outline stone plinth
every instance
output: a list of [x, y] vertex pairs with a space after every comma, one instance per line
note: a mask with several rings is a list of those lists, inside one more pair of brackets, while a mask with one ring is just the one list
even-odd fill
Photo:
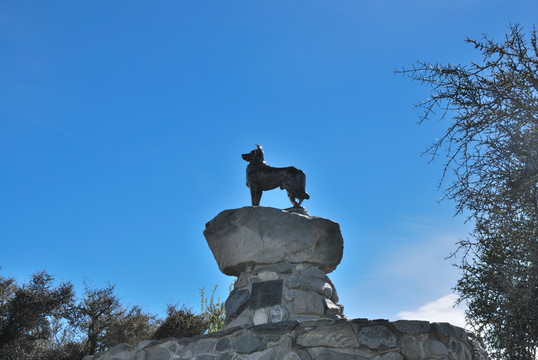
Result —
[[[272, 265], [266, 265], [248, 266], [234, 284], [234, 288], [227, 300], [225, 306], [227, 318], [225, 328], [249, 326], [292, 320], [304, 321], [318, 319], [344, 319], [343, 306], [338, 304], [338, 296], [334, 285], [324, 272], [315, 266], [308, 264], [300, 264], [281, 263]], [[263, 293], [264, 288], [268, 289], [267, 293]]]
[[303, 208], [293, 208], [289, 211], [265, 207], [243, 207], [245, 208], [223, 211], [207, 224], [204, 235], [221, 271], [228, 275], [234, 275], [238, 277], [233, 290], [226, 302], [227, 319], [225, 328], [240, 326], [249, 326], [293, 320], [303, 321], [323, 318], [336, 319], [344, 318], [342, 306], [338, 304], [338, 298], [335, 287], [326, 274], [334, 270], [341, 260], [343, 253], [343, 241], [338, 224], [330, 220], [308, 215]]
[[343, 254], [343, 241], [338, 223], [327, 219], [266, 207], [245, 207], [243, 208], [223, 211], [206, 224], [204, 235], [220, 269], [225, 275], [239, 276], [249, 265], [287, 263], [298, 264], [307, 263], [317, 267], [326, 273], [333, 271], [340, 262]]
[[146, 340], [136, 345], [120, 344], [103, 353], [87, 356], [83, 360], [172, 360], [182, 359], [205, 360], [427, 360], [490, 360], [481, 342], [471, 333], [447, 323], [430, 323], [425, 321], [349, 320], [343, 316], [334, 286], [326, 274], [335, 269], [342, 257], [343, 243], [338, 224], [328, 220], [285, 211], [259, 207], [249, 207], [224, 211], [207, 224], [204, 234], [221, 270], [226, 274], [238, 276], [234, 288], [226, 302], [227, 321], [224, 330], [210, 334], [180, 339]]
[[166, 339], [159, 341], [144, 341], [137, 345], [120, 344], [105, 352], [85, 357], [84, 360], [164, 360], [183, 359], [206, 360], [320, 360], [434, 360], [489, 360], [481, 342], [465, 330], [446, 323], [431, 323], [424, 321], [397, 321], [356, 319], [354, 320], [319, 320], [302, 322], [288, 321], [242, 328], [238, 327], [206, 335], [180, 339]]

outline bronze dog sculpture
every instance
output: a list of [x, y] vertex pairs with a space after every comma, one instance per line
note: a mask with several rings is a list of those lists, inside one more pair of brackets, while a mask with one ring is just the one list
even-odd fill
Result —
[[249, 163], [246, 170], [246, 185], [250, 188], [252, 205], [259, 206], [260, 201], [263, 191], [270, 190], [280, 187], [280, 189], [285, 189], [292, 204], [296, 207], [300, 206], [304, 199], [309, 199], [309, 195], [305, 191], [306, 178], [304, 172], [294, 167], [290, 167], [278, 168], [269, 166], [264, 160], [264, 154], [261, 146], [257, 145], [256, 149], [247, 154], [242, 154], [242, 158]]

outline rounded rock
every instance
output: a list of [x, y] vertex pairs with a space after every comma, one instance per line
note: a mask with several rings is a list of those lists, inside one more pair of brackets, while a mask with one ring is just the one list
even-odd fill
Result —
[[226, 210], [222, 212], [206, 224], [204, 235], [220, 269], [226, 275], [237, 276], [241, 274], [247, 266], [255, 264], [269, 264], [288, 263], [295, 264], [306, 263], [314, 265], [326, 273], [333, 271], [341, 261], [343, 253], [343, 240], [338, 223], [322, 218], [305, 215], [267, 207], [245, 207], [238, 209]]

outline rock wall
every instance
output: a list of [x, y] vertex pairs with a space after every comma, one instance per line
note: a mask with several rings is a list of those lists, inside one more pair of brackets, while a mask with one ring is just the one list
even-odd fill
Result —
[[295, 321], [287, 321], [247, 327], [237, 327], [214, 333], [191, 338], [175, 339], [167, 339], [160, 341], [144, 341], [137, 345], [120, 344], [105, 352], [84, 358], [84, 360], [181, 360], [187, 359], [200, 360], [387, 360], [485, 360], [489, 359], [480, 342], [464, 330], [446, 323], [431, 323], [423, 321], [397, 321], [357, 319], [353, 320], [334, 320], [322, 319], [301, 322]]

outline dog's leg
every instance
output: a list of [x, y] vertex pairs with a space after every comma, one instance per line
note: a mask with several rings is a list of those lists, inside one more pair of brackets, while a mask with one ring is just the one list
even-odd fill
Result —
[[251, 189], [251, 200], [252, 206], [257, 206], [256, 201], [256, 189], [252, 188]]
[[290, 200], [294, 206], [294, 207], [298, 207], [300, 204], [301, 203], [296, 201], [296, 197], [290, 192], [288, 190], [288, 196]]
[[256, 206], [259, 206], [261, 199], [263, 191], [261, 188], [259, 189], [258, 190], [256, 196]]
[[262, 194], [262, 190], [258, 188], [251, 188], [251, 198], [252, 206], [259, 206]]

